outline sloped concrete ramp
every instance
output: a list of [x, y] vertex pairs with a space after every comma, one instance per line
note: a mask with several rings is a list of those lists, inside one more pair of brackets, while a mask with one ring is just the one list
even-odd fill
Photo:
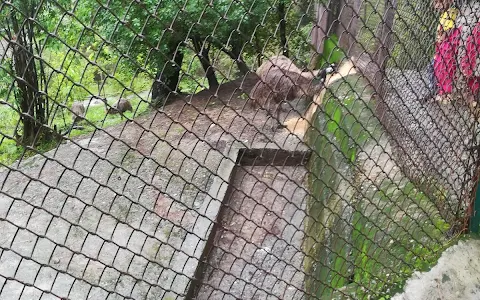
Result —
[[403, 293], [394, 296], [392, 300], [446, 300], [453, 299], [476, 300], [480, 299], [480, 240], [469, 240], [465, 241], [461, 241], [456, 245], [449, 248], [443, 253], [436, 266], [429, 271], [421, 273], [417, 272], [408, 280]]

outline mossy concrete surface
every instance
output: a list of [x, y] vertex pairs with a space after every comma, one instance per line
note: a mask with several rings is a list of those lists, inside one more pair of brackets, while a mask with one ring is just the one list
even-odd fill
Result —
[[305, 264], [306, 273], [311, 276], [306, 279], [306, 292], [322, 299], [386, 299], [402, 288], [406, 279], [416, 270], [427, 268], [435, 263], [443, 248], [449, 242], [444, 233], [450, 228], [439, 213], [434, 200], [423, 193], [418, 185], [410, 180], [401, 170], [393, 154], [393, 148], [388, 135], [375, 116], [375, 108], [371, 93], [361, 76], [353, 75], [340, 82], [327, 93], [313, 120], [315, 125], [308, 135], [308, 142], [314, 149], [310, 163], [309, 186], [313, 195], [307, 206], [306, 236], [305, 249], [307, 256]]
[[245, 108], [245, 101], [239, 97], [238, 86], [244, 87], [246, 80], [223, 84], [218, 90], [219, 99], [205, 92], [173, 102], [160, 111], [155, 110], [128, 123], [123, 123], [58, 145], [55, 150], [23, 160], [18, 164], [0, 169], [0, 299], [99, 299], [183, 299], [205, 246], [205, 242], [215, 220], [228, 179], [224, 169], [235, 162], [225, 154], [235, 141], [245, 147], [256, 147], [259, 143], [264, 147], [267, 142], [283, 149], [297, 150], [306, 148], [299, 138], [282, 129], [275, 133], [263, 128], [267, 117], [264, 111]]

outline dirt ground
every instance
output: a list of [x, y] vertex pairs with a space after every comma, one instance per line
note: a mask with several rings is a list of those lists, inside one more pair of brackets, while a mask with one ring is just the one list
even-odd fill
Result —
[[[133, 122], [125, 123], [76, 138], [58, 146], [55, 150], [24, 160], [20, 164], [0, 170], [0, 285], [0, 299], [181, 299], [198, 262], [212, 221], [212, 207], [207, 192], [226, 158], [222, 153], [232, 142], [239, 141], [246, 147], [262, 147], [269, 143], [277, 147], [293, 150], [305, 147], [299, 138], [283, 129], [273, 133], [265, 124], [266, 112], [252, 110], [240, 96], [240, 88], [248, 92], [255, 82], [254, 75], [245, 79], [223, 84], [215, 93], [204, 91], [193, 97], [183, 96], [159, 111], [137, 118]], [[299, 108], [305, 111], [305, 104], [299, 103]], [[299, 283], [291, 284], [297, 288]]]
[[234, 191], [230, 197], [224, 216], [221, 220], [222, 228], [216, 235], [214, 247], [210, 255], [209, 264], [197, 299], [303, 299], [304, 281], [303, 261], [305, 255], [303, 251], [304, 227], [307, 192], [303, 184], [307, 173], [304, 167], [246, 167], [237, 171], [233, 179]]

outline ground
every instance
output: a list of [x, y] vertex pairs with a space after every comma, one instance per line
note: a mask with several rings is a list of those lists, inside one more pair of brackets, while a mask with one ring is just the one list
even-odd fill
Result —
[[283, 129], [273, 134], [269, 127], [263, 128], [266, 118], [265, 112], [252, 110], [240, 96], [239, 86], [247, 92], [256, 80], [250, 75], [244, 80], [223, 84], [217, 92], [204, 91], [192, 97], [184, 95], [164, 108], [126, 123], [75, 138], [42, 155], [38, 155], [0, 171], [0, 282], [0, 299], [15, 299], [21, 295], [23, 299], [57, 299], [61, 297], [76, 299], [181, 299], [188, 283], [188, 276], [192, 276], [203, 248], [204, 242], [218, 211], [219, 201], [211, 190], [215, 183], [229, 180], [220, 175], [223, 167], [230, 160], [223, 154], [235, 140], [248, 147], [269, 145], [294, 150], [304, 147], [300, 140]]
[[413, 277], [408, 280], [403, 293], [395, 295], [392, 300], [438, 300], [457, 299], [472, 300], [480, 298], [480, 271], [480, 240], [469, 240], [467, 241], [461, 241], [444, 252], [439, 260], [437, 265], [427, 272], [419, 273], [415, 273]]
[[[304, 258], [303, 243], [304, 239], [307, 198], [307, 191], [303, 184], [307, 173], [303, 166], [274, 168], [276, 167], [248, 167], [238, 170], [233, 179], [234, 189], [221, 220], [222, 230], [217, 231], [214, 246], [209, 257], [209, 264], [197, 299], [304, 299], [304, 279], [305, 273], [303, 269]], [[263, 195], [260, 199], [257, 195]]]
[[[272, 147], [302, 151], [307, 148], [298, 137], [283, 129], [272, 132], [265, 111], [251, 109], [242, 97], [241, 90], [248, 92], [255, 82], [254, 75], [221, 85], [217, 91], [205, 91], [193, 96], [180, 96], [166, 107], [128, 122], [73, 139], [44, 154], [33, 157], [0, 171], [0, 299], [57, 299], [61, 297], [75, 299], [182, 299], [198, 264], [206, 241], [216, 220], [223, 226], [216, 239], [210, 260], [211, 266], [229, 270], [206, 269], [205, 284], [200, 287], [200, 298], [250, 297], [278, 299], [287, 294], [293, 299], [302, 297], [300, 291], [304, 283], [302, 238], [306, 191], [303, 178], [306, 169], [290, 167], [267, 168], [263, 167], [243, 168], [232, 180], [236, 190], [223, 217], [218, 219], [220, 204], [235, 158], [228, 156], [235, 147], [261, 148]], [[404, 95], [386, 99], [403, 124], [419, 124], [401, 127], [393, 143], [385, 133], [357, 155], [364, 168], [365, 195], [360, 202], [366, 211], [376, 211], [379, 202], [367, 202], [369, 193], [376, 194], [375, 183], [395, 183], [395, 190], [383, 201], [403, 211], [384, 210], [370, 220], [376, 227], [386, 221], [389, 225], [393, 214], [398, 225], [403, 218], [414, 235], [419, 229], [418, 222], [437, 212], [422, 202], [410, 205], [415, 198], [406, 192], [406, 179], [400, 170], [411, 165], [414, 172], [429, 172], [447, 180], [442, 183], [456, 192], [459, 176], [447, 176], [453, 171], [462, 174], [460, 167], [465, 153], [461, 146], [464, 136], [453, 126], [440, 126], [445, 119], [435, 114], [445, 111], [429, 104], [419, 104], [410, 84], [400, 76], [395, 82]], [[400, 159], [393, 160], [395, 150], [400, 141], [406, 141]], [[381, 241], [387, 243], [396, 231], [396, 226], [381, 226], [390, 228]], [[401, 248], [385, 244], [391, 257], [400, 257], [395, 250]], [[304, 100], [293, 103], [302, 113], [306, 108]], [[437, 156], [438, 166], [424, 166], [421, 162], [434, 161]], [[432, 151], [423, 154], [421, 144]], [[386, 269], [395, 271], [396, 265], [387, 265]], [[378, 246], [380, 236], [373, 231]], [[352, 210], [344, 209], [343, 214], [351, 214]], [[371, 231], [367, 226], [358, 232]], [[293, 247], [284, 250], [285, 242]], [[225, 255], [225, 249], [231, 250], [231, 255]], [[397, 165], [398, 160], [410, 165]], [[251, 283], [258, 287], [247, 290]], [[404, 212], [409, 212], [409, 218], [404, 218]], [[343, 191], [351, 192], [346, 184]]]
[[420, 100], [428, 94], [428, 75], [424, 72], [420, 72], [413, 70], [390, 70], [388, 83], [392, 88], [386, 99], [387, 110], [386, 115], [388, 129], [396, 156], [396, 160], [405, 174], [417, 182], [429, 178], [428, 184], [435, 193], [445, 193], [449, 200], [445, 208], [440, 211], [445, 220], [451, 221], [459, 209], [465, 209], [461, 201], [469, 197], [472, 189], [474, 165], [476, 160], [475, 153], [469, 150], [467, 146], [476, 144], [473, 130], [475, 122], [467, 108], [460, 103], [442, 104], [431, 101], [425, 102]]

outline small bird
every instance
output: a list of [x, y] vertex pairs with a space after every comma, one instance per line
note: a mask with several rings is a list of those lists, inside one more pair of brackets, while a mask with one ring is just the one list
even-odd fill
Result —
[[85, 115], [85, 108], [82, 102], [78, 102], [76, 101], [71, 105], [72, 119], [73, 125], [84, 119]]
[[131, 103], [126, 99], [121, 98], [113, 107], [108, 108], [106, 112], [108, 114], [120, 114], [123, 120], [123, 113], [127, 111], [133, 112], [131, 111], [133, 111]]
[[337, 68], [336, 64], [332, 63], [327, 67], [323, 69], [320, 70], [320, 71], [314, 79], [315, 81], [315, 79], [323, 83], [325, 82], [326, 78], [327, 75], [332, 73], [336, 71]]

